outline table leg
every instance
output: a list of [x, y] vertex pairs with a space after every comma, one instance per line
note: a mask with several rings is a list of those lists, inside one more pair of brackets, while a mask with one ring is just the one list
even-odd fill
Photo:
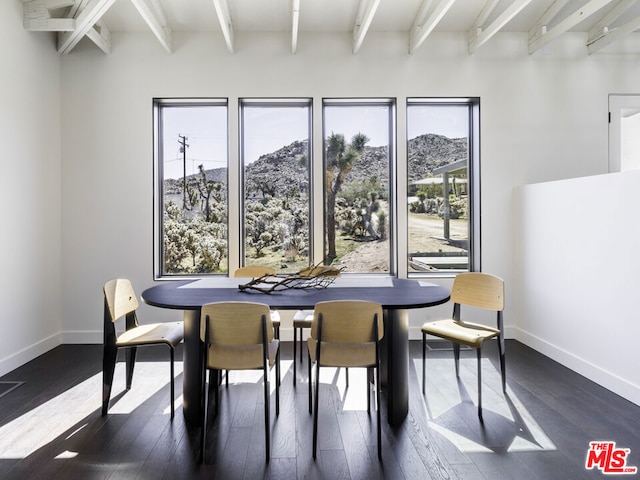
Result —
[[184, 325], [183, 378], [183, 413], [186, 422], [190, 427], [195, 427], [199, 426], [202, 418], [202, 370], [201, 353], [200, 330], [200, 310], [184, 310]]
[[384, 334], [381, 352], [381, 369], [382, 385], [386, 387], [386, 391], [388, 411], [388, 423], [393, 426], [401, 424], [408, 414], [409, 395], [408, 390], [409, 356], [408, 331], [409, 327], [408, 311], [401, 309], [391, 309], [385, 310], [384, 321]]

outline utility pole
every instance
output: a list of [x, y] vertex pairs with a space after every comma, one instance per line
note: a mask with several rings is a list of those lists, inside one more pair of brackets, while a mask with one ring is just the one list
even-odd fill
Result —
[[180, 151], [183, 155], [183, 210], [187, 210], [187, 200], [186, 202], [187, 194], [186, 168], [186, 149], [190, 146], [186, 142], [188, 139], [188, 137], [180, 135], [177, 136], [179, 137]]

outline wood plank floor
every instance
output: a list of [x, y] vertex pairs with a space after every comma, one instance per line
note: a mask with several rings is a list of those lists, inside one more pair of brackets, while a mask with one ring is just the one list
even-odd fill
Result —
[[292, 344], [284, 342], [280, 414], [276, 419], [273, 393], [271, 419], [272, 455], [268, 465], [264, 459], [263, 399], [260, 373], [232, 373], [229, 389], [222, 387], [220, 414], [210, 425], [206, 451], [207, 465], [199, 465], [199, 429], [185, 427], [181, 407], [181, 362], [176, 363], [176, 418], [170, 422], [167, 350], [160, 348], [140, 349], [132, 390], [124, 391], [124, 365], [118, 363], [111, 409], [108, 417], [100, 417], [101, 373], [101, 345], [63, 345], [1, 378], [0, 385], [11, 387], [10, 382], [25, 382], [0, 398], [0, 479], [196, 479], [200, 478], [345, 479], [561, 479], [604, 478], [602, 471], [584, 469], [590, 440], [615, 441], [617, 446], [630, 449], [627, 466], [640, 466], [640, 408], [515, 341], [507, 341], [508, 391], [503, 395], [494, 345], [486, 346], [482, 365], [484, 424], [479, 422], [476, 411], [476, 352], [463, 352], [460, 380], [455, 377], [451, 351], [435, 348], [427, 354], [427, 397], [421, 396], [421, 342], [410, 342], [410, 414], [401, 426], [392, 429], [385, 420], [383, 395], [383, 463], [377, 461], [375, 415], [367, 416], [364, 371], [350, 370], [350, 388], [345, 388], [344, 370], [322, 371], [318, 460], [312, 461], [312, 417], [308, 412], [306, 364], [298, 365], [297, 389], [292, 386]]

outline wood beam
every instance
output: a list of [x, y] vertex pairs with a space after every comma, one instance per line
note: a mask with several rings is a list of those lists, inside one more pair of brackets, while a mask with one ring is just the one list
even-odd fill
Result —
[[371, 23], [380, 3], [380, 0], [360, 0], [359, 8], [359, 12], [356, 19], [353, 31], [353, 46], [352, 50], [353, 54], [357, 54], [363, 43]]
[[168, 24], [167, 18], [161, 5], [157, 0], [131, 0], [133, 4], [163, 47], [168, 53], [172, 54], [172, 31]]
[[620, 27], [610, 30], [604, 35], [587, 45], [588, 51], [589, 54], [593, 53], [616, 41], [617, 41], [636, 30], [640, 29], [640, 15], [634, 19]]
[[72, 18], [52, 18], [50, 12], [55, 9], [73, 6], [75, 0], [34, 0], [23, 3], [23, 25], [25, 30], [32, 31], [73, 31], [76, 27], [76, 21]]
[[[554, 39], [563, 34], [614, 0], [590, 0], [587, 4], [575, 11], [550, 29], [546, 28], [546, 23], [542, 25], [539, 32], [534, 32], [534, 36], [529, 38], [529, 53], [532, 54], [539, 49]], [[555, 3], [550, 8], [554, 8]], [[566, 3], [564, 2], [555, 2], [558, 3]]]
[[297, 50], [297, 46], [299, 29], [299, 20], [300, 0], [292, 0], [292, 31], [291, 42], [292, 54], [295, 54]]
[[593, 43], [601, 37], [607, 34], [612, 23], [618, 18], [630, 7], [638, 1], [636, 0], [623, 0], [616, 5], [599, 21], [589, 30], [587, 43], [588, 45]]
[[[490, 25], [480, 31], [476, 30], [476, 35], [469, 39], [468, 49], [469, 53], [473, 53], [478, 48], [485, 43], [499, 31], [503, 27], [523, 10], [533, 0], [514, 0], [507, 9], [500, 14]], [[487, 18], [488, 14], [484, 17]], [[481, 11], [481, 16], [483, 15]]]
[[96, 23], [96, 25], [87, 32], [87, 37], [91, 39], [104, 53], [109, 54], [111, 53], [111, 35], [110, 31], [106, 26], [102, 20], [101, 20]]
[[439, 4], [434, 9], [429, 18], [420, 25], [418, 23], [419, 17], [425, 14], [428, 7], [424, 1], [416, 19], [410, 33], [409, 53], [411, 54], [422, 44], [455, 2], [457, 0], [441, 0]]
[[91, 0], [87, 6], [82, 10], [76, 18], [76, 29], [70, 32], [66, 32], [60, 35], [58, 39], [58, 52], [62, 54], [68, 54], [77, 44], [101, 18], [116, 0]]
[[234, 34], [230, 12], [228, 6], [227, 0], [213, 0], [214, 5], [216, 12], [222, 31], [227, 47], [231, 53], [234, 53]]

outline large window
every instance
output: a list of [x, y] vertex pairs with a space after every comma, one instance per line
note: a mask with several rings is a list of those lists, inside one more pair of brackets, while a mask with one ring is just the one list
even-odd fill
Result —
[[310, 166], [311, 100], [254, 100], [246, 99], [240, 101], [241, 119], [241, 142], [243, 206], [244, 248], [243, 256], [245, 265], [263, 265], [270, 266], [281, 272], [296, 272], [310, 265], [310, 189], [311, 185]]
[[227, 204], [228, 138], [227, 101], [154, 100], [154, 107], [156, 143], [156, 170], [156, 241], [155, 268], [157, 277], [197, 275], [228, 272], [227, 222], [228, 212]]
[[407, 135], [408, 225], [408, 272], [456, 272], [474, 269], [475, 247], [472, 243], [475, 237], [472, 233], [478, 227], [473, 223], [477, 189], [474, 173], [477, 169], [477, 100], [443, 100], [409, 99], [407, 106]]
[[320, 101], [308, 98], [242, 98], [238, 99], [154, 99], [155, 175], [154, 210], [154, 273], [156, 278], [199, 277], [209, 275], [224, 275], [240, 266], [263, 265], [273, 267], [279, 273], [296, 272], [312, 264], [329, 263], [342, 269], [344, 274], [371, 274], [409, 276], [449, 275], [464, 271], [480, 270], [479, 159], [479, 98], [406, 98], [399, 107], [394, 98], [326, 98]]
[[361, 273], [394, 273], [391, 243], [393, 223], [390, 186], [393, 178], [392, 169], [394, 101], [390, 100], [325, 100], [323, 109], [324, 123], [324, 142], [325, 260], [344, 268], [344, 272]]

